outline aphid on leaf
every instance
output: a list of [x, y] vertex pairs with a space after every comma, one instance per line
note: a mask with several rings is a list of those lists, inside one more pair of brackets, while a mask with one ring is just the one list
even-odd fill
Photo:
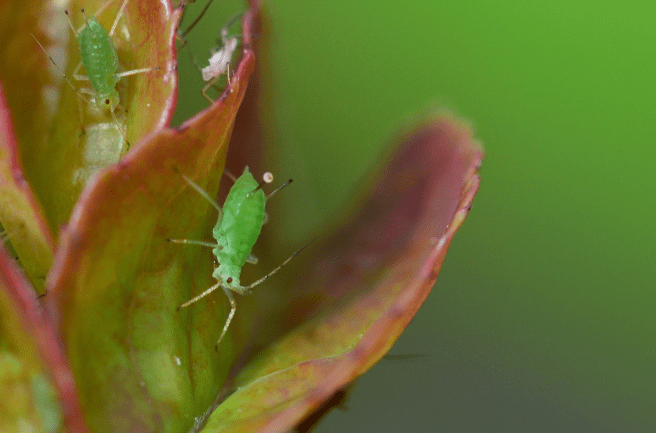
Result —
[[[230, 63], [239, 43], [239, 36], [229, 34], [229, 29], [238, 18], [242, 17], [245, 13], [241, 12], [232, 17], [221, 29], [220, 33], [221, 39], [221, 48], [213, 52], [209, 60], [209, 65], [203, 68], [198, 64], [190, 49], [189, 53], [192, 62], [201, 72], [203, 80], [207, 83], [204, 87], [201, 92], [204, 98], [213, 104], [214, 100], [206, 93], [212, 86], [220, 90], [216, 85], [222, 75], [226, 75], [227, 83], [230, 86]], [[210, 0], [200, 14], [186, 30], [177, 34], [177, 38], [182, 42], [178, 50], [182, 49], [187, 43], [186, 36], [195, 26], [203, 16], [213, 1]]]
[[230, 62], [238, 44], [238, 40], [237, 36], [230, 36], [228, 30], [229, 23], [227, 26], [222, 28], [221, 32], [222, 48], [213, 53], [209, 60], [209, 65], [201, 70], [203, 79], [207, 83], [202, 90], [202, 94], [210, 103], [214, 102], [207, 94], [207, 90], [216, 84], [222, 75], [226, 75], [228, 85], [230, 85]]
[[[159, 67], [140, 68], [122, 72], [118, 72], [120, 66], [117, 52], [112, 38], [118, 25], [119, 20], [123, 14], [128, 0], [123, 0], [109, 33], [100, 24], [94, 16], [87, 18], [84, 9], [81, 9], [85, 22], [83, 26], [76, 30], [69, 16], [69, 12], [65, 11], [68, 22], [76, 37], [81, 52], [81, 60], [75, 69], [72, 75], [75, 80], [90, 82], [92, 89], [86, 88], [76, 89], [66, 75], [56, 64], [52, 57], [48, 56], [50, 60], [61, 72], [68, 83], [84, 101], [91, 103], [80, 94], [89, 94], [99, 110], [109, 110], [113, 120], [124, 142], [127, 143], [121, 126], [114, 112], [120, 101], [116, 85], [123, 77], [159, 70]], [[88, 75], [80, 75], [79, 71], [82, 66]], [[46, 52], [41, 43], [37, 40], [40, 47]]]
[[169, 239], [170, 242], [196, 245], [214, 248], [213, 252], [219, 264], [214, 270], [213, 276], [218, 282], [197, 296], [179, 306], [178, 310], [187, 307], [221, 287], [230, 302], [231, 308], [221, 334], [215, 347], [221, 342], [234, 316], [236, 309], [236, 303], [232, 293], [244, 294], [270, 277], [277, 272], [306, 247], [309, 243], [294, 253], [281, 264], [268, 274], [248, 286], [242, 286], [240, 281], [241, 269], [245, 263], [257, 263], [257, 259], [251, 255], [252, 249], [260, 234], [265, 217], [265, 206], [267, 199], [291, 183], [291, 179], [266, 196], [261, 188], [266, 183], [272, 182], [273, 176], [268, 172], [264, 174], [262, 181], [258, 183], [246, 167], [242, 175], [236, 179], [234, 184], [230, 190], [222, 208], [199, 186], [190, 179], [183, 175], [184, 180], [215, 207], [219, 214], [213, 233], [216, 243], [193, 240], [179, 239]]

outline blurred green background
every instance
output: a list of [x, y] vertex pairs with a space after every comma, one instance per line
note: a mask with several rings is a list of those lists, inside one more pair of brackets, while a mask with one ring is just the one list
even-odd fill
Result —
[[[265, 0], [272, 24], [270, 61], [273, 104], [269, 117], [275, 150], [266, 164], [282, 179], [292, 175], [298, 183], [277, 198], [276, 224], [282, 229], [284, 251], [292, 251], [308, 234], [339, 214], [396, 131], [428, 107], [447, 106], [472, 121], [487, 153], [481, 173], [482, 184], [469, 217], [454, 240], [434, 290], [391, 354], [420, 356], [404, 360], [383, 360], [357, 383], [344, 411], [333, 411], [319, 427], [318, 432], [551, 431], [654, 431], [656, 424], [656, 247], [654, 178], [650, 172], [656, 159], [656, 4], [649, 2], [492, 1], [428, 2], [420, 0], [362, 2]], [[191, 46], [198, 59], [206, 59], [222, 25], [243, 7], [241, 2], [216, 0], [200, 27], [190, 34]], [[200, 95], [200, 76], [181, 55], [180, 119], [207, 105]], [[187, 8], [187, 24], [205, 4], [200, 1]]]

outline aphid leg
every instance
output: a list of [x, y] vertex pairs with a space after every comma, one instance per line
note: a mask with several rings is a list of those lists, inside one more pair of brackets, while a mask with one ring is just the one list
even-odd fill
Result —
[[221, 282], [216, 282], [218, 283], [214, 285], [197, 296], [182, 304], [175, 310], [178, 311], [189, 306], [194, 303], [213, 292], [214, 291], [220, 287], [221, 287]]
[[118, 121], [118, 120], [114, 111], [114, 109], [112, 109], [111, 111], [110, 109], [111, 115], [119, 133], [121, 135], [122, 141], [121, 148], [119, 152], [119, 155], [123, 155], [124, 151], [123, 150], [124, 145], [127, 145], [129, 151], [130, 144], [124, 134], [121, 125]]
[[245, 15], [245, 12], [241, 12], [236, 14], [222, 27], [221, 32], [222, 39], [225, 41], [228, 37], [229, 33], [229, 29], [237, 20]]
[[226, 73], [227, 85], [229, 86], [231, 85], [230, 70], [230, 64], [229, 62], [226, 66]]
[[121, 5], [118, 11], [113, 24], [109, 33], [107, 34], [111, 37], [112, 37], [115, 31], [118, 24], [119, 20], [123, 14], [128, 1], [129, 0], [124, 0]]
[[208, 195], [206, 191], [189, 178], [186, 175], [182, 174], [183, 179], [195, 190], [215, 207], [220, 214], [222, 213], [222, 208]]
[[[75, 80], [82, 81], [90, 81], [89, 77], [86, 75], [81, 75], [79, 74], [79, 70], [83, 67], [83, 63], [80, 61], [73, 72], [72, 76]], [[95, 92], [91, 94], [95, 95]]]
[[157, 71], [161, 69], [161, 67], [157, 66], [155, 67], [143, 68], [126, 71], [119, 73], [113, 75], [117, 78], [122, 78], [124, 77], [148, 72]]
[[94, 14], [94, 17], [98, 18], [99, 15], [103, 13], [106, 9], [113, 5], [116, 2], [108, 1], [106, 2], [105, 2], [97, 9], [96, 10]]
[[257, 264], [258, 262], [258, 258], [252, 254], [249, 254], [249, 255], [246, 260], [247, 263], [252, 264]]
[[181, 239], [166, 239], [167, 241], [171, 243], [175, 243], [193, 245], [215, 248], [219, 247], [219, 244], [215, 243], [208, 242], [195, 240]]
[[249, 285], [242, 288], [244, 292], [245, 292], [260, 284], [265, 281], [280, 270], [296, 256], [299, 254], [309, 245], [317, 238], [315, 237], [295, 252], [278, 266], [274, 269], [268, 274]]
[[[183, 42], [182, 46], [179, 49], [183, 48], [187, 43], [186, 38], [187, 34], [193, 29], [202, 18], [214, 0], [209, 0], [197, 18], [189, 25], [185, 31], [176, 35], [176, 37]], [[182, 4], [186, 4], [187, 2], [183, 1]], [[188, 3], [190, 3], [193, 1], [189, 1]]]
[[233, 295], [230, 289], [223, 287], [223, 289], [230, 303], [231, 309], [223, 329], [221, 334], [215, 346], [215, 350], [218, 351], [218, 346], [227, 331], [236, 311], [236, 303]]
[[189, 178], [183, 174], [181, 174], [184, 180], [195, 190], [208, 201], [216, 208], [218, 212], [218, 216], [217, 225], [220, 225], [223, 217], [223, 211], [216, 201], [211, 198], [204, 189], [203, 189]]
[[79, 98], [77, 98], [78, 104], [78, 113], [81, 127], [82, 131], [79, 135], [79, 137], [83, 136], [86, 132], [84, 126], [84, 108], [82, 104], [82, 100]]
[[204, 86], [202, 90], [202, 94], [212, 105], [214, 102], [214, 100], [210, 98], [211, 97], [207, 94], [207, 90], [209, 90], [209, 88], [214, 86], [218, 81], [220, 77], [221, 76], [217, 76], [213, 78]]
[[[161, 69], [158, 65], [157, 67], [143, 68], [126, 71], [120, 73], [116, 73], [115, 76], [118, 79], [128, 76], [159, 70]], [[123, 15], [128, 2], [128, 0], [123, 0], [115, 18], [114, 22], [108, 34], [111, 38], [113, 36], [118, 25], [119, 20]], [[85, 18], [86, 21], [86, 15]]]
[[267, 201], [271, 196], [272, 196], [293, 182], [293, 179], [290, 178], [289, 180], [277, 188], [266, 196]]
[[[209, 96], [206, 92], [210, 87], [214, 87], [219, 92], [222, 90], [215, 83], [219, 81], [217, 76], [215, 81], [210, 83], [202, 89], [202, 93], [205, 98], [211, 103], [215, 102]], [[187, 50], [191, 62], [202, 74], [203, 67], [199, 63], [192, 50], [191, 47]], [[178, 50], [179, 50], [183, 47], [181, 46]], [[186, 45], [187, 41], [184, 40]]]

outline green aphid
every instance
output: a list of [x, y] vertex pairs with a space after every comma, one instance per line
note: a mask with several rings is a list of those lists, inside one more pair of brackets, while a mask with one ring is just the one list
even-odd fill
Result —
[[[109, 33], [100, 24], [94, 16], [87, 18], [84, 9], [80, 9], [85, 19], [85, 24], [76, 30], [66, 10], [65, 13], [70, 26], [76, 36], [81, 55], [81, 61], [75, 69], [72, 75], [75, 80], [90, 82], [92, 89], [84, 88], [77, 89], [68, 79], [65, 73], [61, 72], [69, 84], [84, 101], [89, 102], [79, 94], [83, 93], [91, 96], [96, 105], [101, 111], [109, 110], [113, 120], [125, 143], [127, 143], [121, 126], [115, 114], [115, 109], [119, 104], [120, 100], [116, 85], [123, 77], [159, 70], [159, 67], [142, 68], [119, 72], [120, 65], [118, 55], [112, 38], [129, 0], [123, 0]], [[88, 75], [80, 75], [79, 71], [83, 67]], [[48, 56], [51, 62], [59, 69], [52, 58]], [[37, 39], [38, 43], [45, 53], [45, 49]]]
[[243, 173], [235, 182], [229, 192], [222, 209], [204, 190], [190, 179], [183, 175], [186, 182], [211, 203], [219, 211], [219, 216], [213, 232], [216, 243], [181, 239], [169, 239], [170, 242], [198, 245], [213, 248], [213, 252], [219, 264], [214, 270], [213, 275], [217, 283], [199, 295], [179, 306], [178, 311], [192, 304], [221, 287], [225, 293], [230, 303], [231, 309], [216, 346], [221, 342], [234, 316], [236, 309], [236, 303], [232, 293], [244, 294], [267, 279], [278, 271], [305, 248], [305, 246], [297, 251], [271, 272], [250, 285], [243, 286], [240, 281], [241, 269], [245, 263], [257, 263], [257, 258], [251, 255], [252, 249], [259, 236], [265, 220], [265, 207], [267, 199], [280, 190], [291, 183], [291, 179], [266, 196], [261, 188], [266, 183], [270, 183], [273, 179], [271, 173], [266, 172], [259, 184], [246, 167]]

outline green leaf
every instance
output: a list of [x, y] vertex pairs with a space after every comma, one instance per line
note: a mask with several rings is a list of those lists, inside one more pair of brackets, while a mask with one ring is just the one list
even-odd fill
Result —
[[5, 99], [2, 84], [0, 82], [0, 220], [24, 270], [31, 280], [35, 287], [37, 292], [42, 293], [47, 273], [52, 263], [54, 246], [52, 238], [44, 219], [41, 208], [35, 198], [29, 185], [22, 176], [22, 172], [17, 155], [17, 144], [13, 130], [13, 123]]
[[224, 322], [216, 318], [225, 317], [224, 303], [205, 303], [200, 307], [176, 312], [177, 306], [190, 298], [192, 293], [211, 285], [212, 261], [197, 248], [168, 243], [167, 238], [201, 239], [217, 219], [216, 211], [184, 182], [182, 174], [187, 175], [213, 195], [217, 190], [236, 113], [244, 94], [254, 61], [252, 53], [246, 51], [225, 98], [176, 129], [160, 129], [148, 136], [116, 166], [102, 172], [80, 198], [67, 228], [62, 231], [60, 247], [56, 255], [49, 290], [50, 310], [59, 316], [63, 337], [77, 382], [87, 422], [94, 432], [143, 431], [177, 432], [186, 430], [194, 424], [194, 418], [205, 412], [216, 396], [228, 372], [229, 365], [221, 361], [230, 355], [229, 344], [218, 355], [213, 348]]
[[53, 432], [67, 431], [71, 433], [87, 431], [81, 416], [75, 385], [57, 337], [51, 322], [39, 304], [33, 290], [25, 280], [11, 258], [7, 256], [4, 248], [0, 247], [0, 394], [4, 397], [0, 403], [0, 432], [23, 432], [30, 431]]

